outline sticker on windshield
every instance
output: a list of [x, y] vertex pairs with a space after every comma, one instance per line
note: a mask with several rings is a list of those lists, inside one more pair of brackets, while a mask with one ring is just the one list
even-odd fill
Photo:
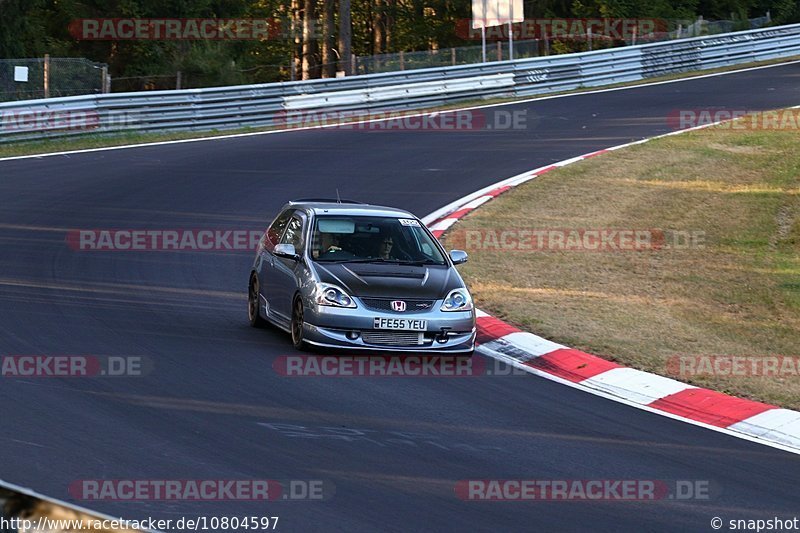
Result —
[[402, 226], [420, 226], [420, 224], [418, 220], [412, 219], [398, 219]]

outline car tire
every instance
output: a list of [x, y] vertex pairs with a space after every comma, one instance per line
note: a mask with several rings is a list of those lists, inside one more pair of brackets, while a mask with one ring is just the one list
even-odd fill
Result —
[[259, 309], [259, 295], [260, 289], [257, 275], [254, 272], [251, 276], [248, 286], [248, 316], [251, 327], [260, 328], [266, 326], [266, 320], [260, 316]]
[[304, 327], [303, 329], [304, 317], [304, 308], [302, 300], [298, 295], [294, 299], [292, 307], [291, 328], [291, 335], [294, 348], [298, 350], [304, 350], [308, 348], [308, 346], [303, 337]]

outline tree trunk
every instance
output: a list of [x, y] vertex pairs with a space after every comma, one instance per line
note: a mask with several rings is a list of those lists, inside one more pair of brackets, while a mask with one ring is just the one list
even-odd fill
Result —
[[384, 11], [383, 0], [375, 0], [373, 12], [373, 54], [381, 54], [384, 50], [384, 30], [385, 26], [383, 21]]
[[397, 8], [397, 0], [387, 0], [387, 10], [385, 18], [385, 50], [388, 54], [393, 51], [393, 32]]
[[382, 62], [379, 54], [384, 53], [385, 39], [384, 30], [385, 26], [383, 18], [384, 14], [384, 7], [383, 0], [375, 0], [372, 10], [372, 16], [373, 44], [372, 48], [374, 53], [372, 72], [380, 72]]
[[301, 59], [302, 55], [302, 36], [301, 32], [302, 24], [301, 20], [299, 0], [291, 0], [291, 37], [294, 42], [292, 49], [292, 71], [294, 79], [299, 79], [302, 67], [302, 63]]
[[334, 31], [334, 22], [335, 0], [324, 0], [324, 15], [322, 37], [323, 37], [322, 50], [322, 77], [335, 77], [336, 66], [335, 57], [333, 50], [335, 40]]
[[310, 79], [316, 77], [317, 72], [315, 55], [317, 42], [315, 34], [316, 12], [316, 4], [315, 0], [304, 0], [303, 5], [303, 32], [302, 55], [302, 79]]
[[351, 7], [350, 0], [339, 0], [339, 38], [340, 70], [344, 71], [347, 75], [351, 75], [355, 74], [352, 70], [351, 66], [352, 42]]

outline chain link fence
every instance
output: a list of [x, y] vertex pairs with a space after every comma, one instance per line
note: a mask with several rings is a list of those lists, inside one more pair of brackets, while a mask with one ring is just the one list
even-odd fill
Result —
[[[38, 58], [34, 59], [0, 59], [0, 101], [6, 101], [114, 92], [127, 92], [202, 87], [207, 86], [182, 73], [109, 78], [107, 65], [80, 58]], [[629, 42], [615, 40], [599, 35], [580, 35], [559, 39], [534, 39], [513, 41], [513, 59], [520, 59], [629, 45], [716, 34], [747, 29], [756, 29], [769, 25], [772, 21], [768, 15], [751, 19], [707, 21], [701, 18], [691, 21], [670, 20], [668, 30], [637, 36]], [[350, 68], [354, 74], [369, 74], [482, 63], [482, 45], [459, 47], [364, 56], [351, 56]], [[510, 60], [508, 40], [495, 40], [487, 43], [486, 62]], [[262, 65], [257, 68], [261, 71], [269, 71], [271, 79], [285, 81], [297, 79], [291, 61], [284, 65]], [[249, 72], [241, 71], [241, 81], [220, 82], [220, 86], [247, 83]], [[342, 65], [337, 62], [336, 69]]]
[[0, 101], [21, 100], [102, 93], [107, 85], [107, 65], [80, 58], [37, 58], [33, 59], [0, 59]]
[[672, 30], [664, 33], [656, 33], [651, 36], [653, 40], [661, 40], [687, 38], [733, 32], [751, 29], [756, 29], [764, 27], [771, 23], [771, 16], [768, 14], [764, 16], [749, 19], [733, 20], [706, 20], [701, 17], [695, 20], [681, 20], [671, 21]]
[[[725, 33], [735, 31], [760, 28], [769, 24], [772, 20], [768, 14], [761, 17], [739, 20], [705, 20], [701, 17], [696, 20], [669, 20], [670, 31], [655, 32], [637, 36], [628, 41], [615, 40], [602, 35], [573, 35], [566, 38], [536, 39], [513, 41], [513, 59], [521, 59], [553, 54], [584, 51], [618, 46], [622, 46]], [[426, 68], [482, 63], [482, 45], [413, 52], [406, 52], [368, 56], [353, 56], [352, 61], [352, 69], [355, 74], [367, 74]], [[510, 60], [508, 40], [487, 42], [486, 53], [486, 62]]]
[[[426, 51], [406, 52], [368, 56], [354, 57], [354, 73], [361, 74], [367, 74], [460, 65], [473, 64], [482, 62], [482, 45], [430, 50]], [[540, 40], [514, 41], [513, 46], [514, 59], [519, 59], [535, 57], [539, 56]], [[493, 43], [487, 43], [486, 56], [486, 61], [502, 61], [510, 58], [508, 41], [498, 41]]]

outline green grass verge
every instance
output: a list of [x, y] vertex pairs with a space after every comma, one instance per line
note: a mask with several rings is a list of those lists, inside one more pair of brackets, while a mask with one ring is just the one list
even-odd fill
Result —
[[[471, 240], [470, 261], [461, 269], [482, 309], [544, 337], [632, 367], [737, 395], [800, 409], [800, 289], [800, 130], [739, 130], [728, 125], [660, 139], [607, 154], [549, 172], [489, 202], [454, 226], [443, 239], [449, 247], [466, 245], [466, 231], [479, 231], [480, 239]], [[558, 250], [505, 251], [484, 237], [504, 230], [551, 229], [656, 229], [671, 237], [682, 232], [703, 237], [690, 246], [634, 251], [601, 252]], [[682, 358], [714, 356], [745, 357], [748, 365], [758, 364], [775, 355], [798, 358], [775, 375], [755, 376], [720, 369], [710, 372], [675, 371], [674, 363]]]

